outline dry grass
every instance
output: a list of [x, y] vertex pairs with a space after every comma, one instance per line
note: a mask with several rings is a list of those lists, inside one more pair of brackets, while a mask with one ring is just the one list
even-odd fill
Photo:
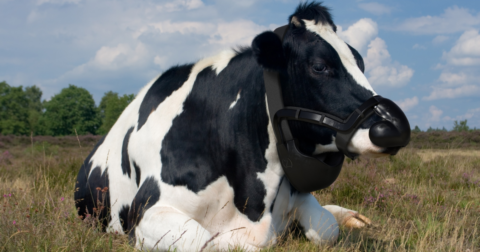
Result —
[[73, 199], [73, 195], [76, 175], [82, 162], [91, 149], [91, 145], [82, 148], [76, 147], [67, 147], [61, 148], [48, 142], [37, 142], [32, 146], [24, 145], [8, 147], [8, 150], [2, 149], [3, 154], [0, 159], [0, 251], [106, 251], [110, 250], [121, 251], [132, 251], [125, 236], [121, 235], [101, 233], [97, 228], [93, 228], [77, 217]]
[[346, 165], [339, 178], [330, 188], [314, 193], [321, 204], [334, 204], [357, 210], [372, 219], [373, 225], [365, 229], [356, 231], [342, 230], [341, 237], [334, 247], [316, 247], [302, 237], [288, 236], [282, 246], [270, 249], [274, 251], [480, 251], [480, 151], [446, 150], [420, 150], [408, 148], [388, 159], [364, 159], [353, 161]]
[[436, 149], [437, 150], [431, 149], [421, 149], [423, 150], [418, 150], [416, 153], [421, 157], [424, 162], [427, 162], [438, 158], [445, 157], [460, 157], [458, 158], [465, 157], [480, 157], [480, 150], [455, 149], [440, 150]]
[[[339, 178], [330, 188], [314, 193], [321, 204], [334, 204], [360, 211], [374, 222], [373, 226], [357, 231], [342, 230], [338, 243], [331, 247], [317, 246], [307, 241], [299, 231], [284, 235], [277, 246], [263, 250], [266, 251], [480, 251], [480, 152], [474, 148], [462, 149], [422, 149], [406, 148], [394, 157], [382, 159], [362, 159], [346, 163]], [[77, 217], [74, 207], [73, 194], [76, 175], [81, 164], [98, 138], [81, 141], [83, 147], [78, 147], [77, 138], [64, 140], [35, 138], [33, 146], [23, 138], [21, 142], [14, 138], [0, 146], [0, 251], [133, 251], [126, 236], [103, 233]]]

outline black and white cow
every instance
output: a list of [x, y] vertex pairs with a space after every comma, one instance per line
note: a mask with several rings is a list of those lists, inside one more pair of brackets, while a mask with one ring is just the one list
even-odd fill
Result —
[[[97, 203], [97, 188], [109, 187], [104, 199], [106, 207], [102, 212], [107, 231], [127, 232], [136, 248], [185, 251], [197, 251], [206, 243], [210, 249], [227, 249], [237, 245], [249, 251], [275, 244], [276, 238], [295, 220], [302, 226], [307, 238], [316, 243], [327, 243], [335, 241], [338, 235], [338, 223], [352, 222], [354, 226], [362, 226], [368, 219], [354, 211], [337, 206], [321, 206], [311, 194], [297, 192], [285, 177], [276, 150], [276, 140], [269, 119], [263, 75], [264, 68], [279, 71], [285, 105], [302, 107], [327, 112], [343, 119], [365, 101], [376, 94], [363, 73], [364, 67], [361, 55], [337, 36], [336, 28], [327, 9], [318, 3], [300, 4], [289, 20], [289, 28], [282, 42], [273, 32], [262, 33], [253, 40], [252, 47], [236, 51], [230, 50], [194, 63], [172, 67], [144, 87], [133, 102], [127, 107], [110, 131], [97, 145], [85, 161], [79, 173], [75, 198], [79, 215], [91, 214]], [[316, 154], [326, 152], [338, 152], [335, 142], [335, 132], [312, 124], [291, 121], [292, 132], [299, 140], [303, 153]], [[375, 146], [369, 139], [369, 126], [383, 118], [371, 116], [355, 134], [349, 145], [349, 151], [362, 155], [385, 156], [396, 153], [400, 147]], [[206, 242], [218, 234], [211, 242]]]

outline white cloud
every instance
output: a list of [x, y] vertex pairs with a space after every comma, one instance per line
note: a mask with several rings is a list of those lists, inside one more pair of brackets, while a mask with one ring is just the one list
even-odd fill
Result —
[[120, 44], [114, 47], [103, 46], [97, 51], [95, 56], [93, 60], [87, 63], [92, 65], [98, 68], [106, 70], [117, 70], [124, 67], [130, 67], [137, 64], [143, 60], [148, 56], [148, 52], [144, 44], [139, 43], [133, 48], [126, 44]]
[[448, 121], [453, 121], [457, 120], [458, 121], [468, 119], [476, 118], [480, 118], [480, 106], [479, 108], [469, 109], [466, 113], [462, 115], [458, 115], [454, 117], [446, 116], [443, 119], [443, 120]]
[[364, 52], [365, 47], [371, 40], [377, 36], [378, 32], [378, 28], [377, 23], [372, 20], [368, 18], [364, 18], [349, 26], [344, 32], [341, 26], [337, 26], [337, 33], [343, 40], [349, 44], [354, 48], [360, 52]]
[[158, 65], [162, 68], [164, 69], [169, 66], [166, 65], [167, 61], [168, 63], [168, 58], [166, 57], [157, 55], [157, 56], [154, 57], [154, 64]]
[[200, 0], [176, 0], [169, 2], [156, 6], [156, 10], [163, 12], [170, 12], [186, 10], [190, 10], [200, 8], [204, 6], [204, 3]]
[[478, 30], [473, 29], [464, 32], [456, 42], [450, 51], [443, 54], [443, 59], [445, 59], [448, 64], [460, 66], [467, 66], [480, 65], [480, 35]]
[[[251, 21], [241, 19], [228, 22], [222, 20], [205, 22], [195, 21], [180, 21], [176, 22], [169, 19], [164, 21], [142, 24], [135, 29], [129, 29], [130, 35], [119, 40], [123, 42], [117, 44], [100, 46], [90, 60], [73, 68], [56, 78], [43, 82], [47, 88], [46, 97], [52, 93], [48, 89], [61, 83], [71, 83], [75, 84], [96, 81], [94, 89], [107, 90], [112, 88], [108, 76], [123, 76], [134, 79], [143, 78], [147, 80], [173, 65], [193, 62], [203, 57], [209, 56], [227, 48], [239, 46], [249, 46], [255, 35], [269, 28], [256, 24]], [[135, 83], [141, 85], [145, 83]]]
[[469, 82], [473, 80], [473, 76], [464, 72], [456, 73], [454, 73], [446, 71], [442, 72], [439, 78], [439, 81], [442, 82], [444, 87], [449, 87], [460, 86]]
[[465, 30], [470, 29], [480, 24], [480, 13], [474, 14], [470, 10], [453, 6], [454, 7], [447, 8], [444, 13], [438, 16], [426, 16], [415, 18], [411, 18], [407, 19], [395, 29], [399, 30], [406, 31], [419, 34], [447, 34], [465, 31]]
[[55, 4], [59, 5], [70, 4], [77, 4], [81, 2], [83, 0], [38, 0], [37, 3], [37, 5], [48, 4]]
[[[257, 3], [263, 1], [255, 0], [240, 0], [242, 1], [234, 0], [214, 0], [215, 2], [215, 4], [220, 5], [228, 6], [232, 8], [234, 8], [238, 10], [238, 8], [247, 8], [251, 7]], [[287, 2], [291, 0], [289, 0], [282, 0], [282, 2]]]
[[442, 43], [448, 40], [450, 38], [447, 36], [443, 35], [439, 35], [435, 37], [432, 41], [432, 43], [437, 45]]
[[444, 98], [451, 99], [461, 97], [470, 96], [474, 95], [479, 96], [480, 94], [480, 87], [475, 85], [464, 85], [456, 88], [436, 87], [432, 87], [433, 89], [432, 93], [428, 96], [427, 97], [423, 97], [424, 100], [429, 100], [446, 99]]
[[392, 8], [388, 6], [375, 2], [371, 2], [367, 3], [360, 3], [358, 6], [362, 9], [376, 15], [388, 14], [391, 12]]
[[[171, 20], [168, 20], [160, 22], [151, 24], [149, 25], [161, 33], [179, 33], [183, 35], [190, 34], [207, 34], [211, 33], [215, 31], [216, 25], [211, 23], [201, 22], [192, 22], [188, 21], [180, 22], [176, 22], [172, 23]], [[141, 34], [135, 36], [137, 37], [141, 35]], [[149, 30], [143, 30], [145, 32]]]
[[209, 42], [213, 44], [221, 45], [225, 47], [230, 47], [240, 45], [245, 45], [250, 46], [251, 43], [254, 37], [263, 31], [267, 30], [267, 27], [262, 26], [248, 20], [239, 20], [232, 22], [221, 22], [218, 24], [216, 32], [210, 36]]
[[[119, 44], [113, 47], [103, 46], [98, 50], [93, 58], [87, 62], [71, 69], [57, 78], [45, 81], [42, 83], [47, 89], [60, 83], [80, 84], [86, 80], [91, 80], [92, 76], [97, 79], [98, 82], [101, 82], [102, 76], [116, 76], [120, 74], [129, 74], [133, 76], [133, 73], [147, 67], [150, 57], [148, 50], [144, 44], [139, 42], [134, 47], [127, 44]], [[95, 88], [99, 88], [100, 83], [95, 83]], [[51, 94], [51, 90], [47, 90], [47, 94]]]
[[365, 62], [365, 66], [369, 81], [374, 86], [383, 86], [398, 87], [406, 85], [410, 80], [413, 75], [414, 70], [397, 62], [392, 60], [387, 48], [385, 41], [378, 37], [371, 41], [368, 47], [367, 55], [364, 60]]
[[467, 111], [468, 112], [460, 117], [463, 117], [465, 119], [470, 119], [474, 117], [474, 116], [476, 117], [480, 116], [480, 106], [479, 108], [471, 109]]
[[411, 48], [414, 49], [419, 49], [423, 50], [427, 48], [426, 47], [417, 43], [418, 44], [416, 44]]
[[432, 92], [427, 96], [422, 98], [425, 100], [450, 99], [464, 97], [480, 96], [480, 85], [478, 81], [480, 78], [480, 74], [478, 70], [480, 63], [480, 35], [478, 30], [474, 29], [471, 29], [464, 32], [459, 38], [454, 45], [448, 52], [444, 52], [442, 58], [444, 62], [438, 65], [436, 69], [441, 69], [442, 71], [435, 86], [432, 86]]
[[156, 23], [155, 23], [142, 27], [134, 33], [134, 38], [139, 38], [142, 34], [157, 31], [161, 33], [178, 33], [184, 36], [201, 35], [208, 37], [207, 41], [203, 41], [203, 45], [210, 45], [211, 49], [217, 52], [220, 45], [222, 50], [229, 47], [242, 46], [249, 46], [256, 35], [268, 29], [267, 27], [259, 25], [249, 20], [238, 20], [230, 22], [219, 21], [217, 22], [192, 22], [188, 21], [182, 22], [173, 22], [168, 20]]
[[409, 110], [418, 105], [419, 101], [418, 97], [414, 96], [416, 97], [408, 98], [407, 98], [401, 101], [396, 102], [399, 107], [405, 112]]
[[378, 37], [376, 37], [378, 33], [378, 27], [376, 22], [368, 18], [363, 18], [358, 21], [344, 30], [339, 25], [337, 32], [339, 36], [346, 42], [358, 50], [361, 54], [365, 55], [365, 48], [368, 43], [368, 49], [364, 58], [366, 73], [370, 83], [374, 86], [385, 86], [398, 87], [406, 85], [410, 80], [413, 75], [414, 71], [409, 67], [392, 60], [385, 41]]
[[433, 121], [433, 122], [441, 120], [440, 119], [440, 118], [443, 113], [443, 111], [432, 105], [429, 109], [430, 115], [429, 121]]

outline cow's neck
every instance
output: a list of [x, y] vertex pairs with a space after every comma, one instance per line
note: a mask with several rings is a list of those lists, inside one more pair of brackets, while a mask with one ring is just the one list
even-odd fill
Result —
[[[251, 50], [245, 50], [231, 59], [227, 67], [218, 75], [219, 81], [223, 79], [236, 80], [227, 82], [229, 86], [224, 88], [236, 96], [231, 95], [230, 108], [223, 118], [229, 118], [227, 129], [229, 136], [224, 139], [233, 138], [234, 142], [226, 142], [222, 145], [228, 147], [222, 151], [231, 156], [230, 160], [235, 160], [234, 169], [235, 176], [226, 175], [235, 192], [235, 204], [240, 211], [244, 211], [251, 221], [258, 221], [269, 214], [278, 191], [279, 185], [284, 173], [280, 164], [276, 148], [276, 141], [272, 126], [269, 118], [266, 95], [263, 77], [263, 71], [254, 58]], [[228, 146], [232, 146], [236, 150], [231, 150]]]

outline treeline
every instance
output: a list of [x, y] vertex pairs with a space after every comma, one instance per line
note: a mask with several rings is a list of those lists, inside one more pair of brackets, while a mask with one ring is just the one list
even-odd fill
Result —
[[[471, 128], [467, 125], [467, 119], [457, 122], [459, 121], [455, 120], [454, 123], [453, 127], [451, 131], [454, 132], [466, 132], [479, 131], [480, 129], [475, 128], [477, 127]], [[448, 130], [444, 127], [440, 129], [441, 128], [435, 128], [429, 127], [426, 131], [422, 131], [418, 126], [414, 126], [416, 127], [411, 131], [414, 132], [448, 132]]]
[[134, 98], [134, 94], [119, 96], [117, 93], [110, 91], [104, 94], [98, 107], [97, 107], [91, 94], [85, 89], [74, 85], [70, 85], [54, 96], [48, 101], [45, 100], [41, 101], [42, 91], [37, 86], [25, 87], [12, 87], [4, 81], [0, 83], [0, 134], [5, 135], [47, 135], [54, 136], [96, 134], [102, 135], [107, 133], [125, 108]]
[[[110, 91], [104, 94], [98, 107], [97, 107], [91, 94], [85, 89], [74, 85], [70, 85], [54, 96], [48, 101], [45, 100], [41, 101], [42, 91], [37, 86], [25, 87], [12, 87], [4, 81], [0, 83], [0, 135], [39, 135], [50, 136], [81, 135], [89, 134], [98, 135], [103, 135], [107, 133], [116, 121], [125, 108], [134, 98], [134, 94], [119, 96], [117, 93]], [[467, 120], [455, 121], [451, 131], [460, 132], [476, 131], [480, 129], [470, 128], [467, 124]], [[413, 132], [445, 132], [449, 131], [444, 127], [442, 129], [429, 127], [426, 131], [422, 131], [418, 126], [414, 126]]]

